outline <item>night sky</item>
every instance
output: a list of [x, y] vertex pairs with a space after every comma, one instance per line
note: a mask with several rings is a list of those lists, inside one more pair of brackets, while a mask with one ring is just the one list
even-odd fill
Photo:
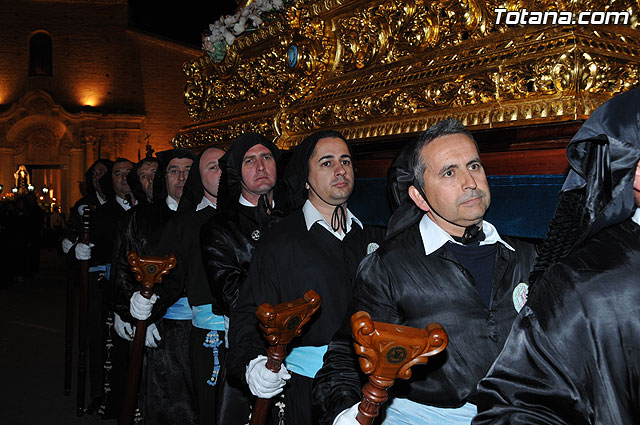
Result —
[[220, 16], [234, 13], [237, 7], [234, 0], [172, 0], [168, 1], [148, 0], [129, 0], [130, 26], [137, 29], [185, 43], [195, 47], [201, 47], [201, 35], [203, 31], [207, 30], [209, 25], [217, 20]]

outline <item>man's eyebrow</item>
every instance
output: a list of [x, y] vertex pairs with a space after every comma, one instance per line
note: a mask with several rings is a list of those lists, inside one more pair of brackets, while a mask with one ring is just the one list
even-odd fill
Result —
[[246, 155], [243, 157], [243, 161], [249, 159], [256, 158], [256, 155], [254, 154], [250, 154], [252, 155]]
[[451, 164], [443, 166], [439, 172], [439, 174], [442, 174], [452, 169], [454, 169], [458, 168], [458, 165], [456, 164]]
[[317, 162], [322, 162], [322, 161], [327, 159], [331, 159], [335, 158], [335, 156], [330, 154], [329, 155], [325, 155], [318, 159]]

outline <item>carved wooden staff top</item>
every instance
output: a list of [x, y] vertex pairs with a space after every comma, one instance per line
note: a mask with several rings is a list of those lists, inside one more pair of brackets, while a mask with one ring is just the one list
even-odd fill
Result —
[[[129, 425], [133, 424], [133, 418], [136, 401], [136, 396], [144, 346], [147, 324], [147, 320], [138, 320], [130, 358], [128, 375], [120, 413], [119, 424], [124, 425]], [[153, 295], [153, 288], [155, 284], [161, 282], [163, 276], [176, 266], [177, 262], [176, 258], [173, 254], [163, 257], [145, 256], [139, 255], [133, 251], [127, 253], [127, 259], [136, 278], [141, 284], [140, 292], [142, 296], [148, 299]]]
[[152, 291], [154, 284], [162, 282], [162, 276], [168, 273], [171, 269], [175, 267], [177, 263], [176, 257], [172, 254], [164, 257], [140, 256], [135, 251], [130, 251], [127, 255], [127, 259], [136, 278], [141, 284], [141, 295], [148, 299], [152, 296]]
[[[257, 308], [256, 313], [260, 326], [266, 339], [270, 345], [267, 352], [267, 360], [265, 367], [275, 373], [279, 372], [282, 363], [286, 357], [286, 347], [293, 338], [300, 335], [304, 326], [321, 305], [321, 298], [314, 290], [307, 290], [303, 297], [273, 306], [265, 302]], [[255, 403], [249, 425], [263, 425], [266, 421], [271, 399], [258, 398]]]
[[[286, 345], [290, 343], [293, 338], [300, 335], [302, 331], [302, 327], [306, 324], [321, 305], [321, 297], [312, 289], [306, 291], [302, 298], [297, 299], [279, 304], [275, 306], [265, 303], [259, 306], [256, 311], [256, 315], [265, 338], [271, 346], [283, 347], [281, 349], [275, 350], [269, 350], [268, 360], [266, 366], [275, 373], [279, 371], [280, 365], [286, 356]], [[270, 363], [272, 359], [280, 362], [275, 370], [276, 364]]]
[[360, 356], [359, 360], [361, 368], [365, 374], [369, 374], [369, 381], [363, 388], [363, 399], [360, 405], [357, 419], [362, 425], [370, 424], [377, 415], [380, 406], [387, 398], [387, 388], [392, 386], [396, 378], [409, 379], [411, 375], [411, 367], [417, 364], [427, 364], [428, 358], [443, 351], [448, 343], [448, 336], [442, 326], [433, 322], [423, 329], [373, 321], [368, 313], [360, 310], [351, 317], [351, 323], [356, 353]]

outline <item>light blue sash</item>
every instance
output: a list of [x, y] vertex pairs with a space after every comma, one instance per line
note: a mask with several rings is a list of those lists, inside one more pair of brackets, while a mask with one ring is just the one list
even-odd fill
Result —
[[196, 328], [220, 331], [225, 331], [224, 316], [215, 315], [212, 311], [212, 304], [208, 304], [204, 305], [192, 306], [192, 323]]
[[410, 425], [414, 424], [427, 425], [469, 425], [474, 416], [477, 414], [477, 407], [471, 403], [467, 403], [459, 408], [440, 408], [432, 406], [420, 404], [404, 398], [393, 398], [386, 410], [386, 418], [381, 425]]
[[162, 318], [173, 320], [192, 320], [192, 311], [188, 301], [187, 297], [182, 297], [176, 301], [173, 305], [168, 308], [166, 313]]
[[286, 366], [288, 370], [300, 375], [311, 378], [313, 378], [323, 365], [323, 357], [329, 347], [325, 345], [323, 346], [305, 346], [293, 348], [289, 355], [285, 359]]

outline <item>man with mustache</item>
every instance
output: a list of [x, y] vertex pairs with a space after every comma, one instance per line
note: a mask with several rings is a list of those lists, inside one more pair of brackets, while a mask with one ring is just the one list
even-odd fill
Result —
[[[390, 169], [390, 186], [401, 203], [391, 218], [385, 242], [360, 264], [356, 285], [347, 318], [357, 311], [367, 311], [373, 320], [420, 328], [434, 322], [441, 324], [449, 335], [449, 343], [445, 351], [430, 359], [427, 367], [414, 367], [412, 377], [407, 381], [397, 381], [383, 410], [384, 424], [469, 424], [476, 413], [475, 398], [476, 383], [483, 377], [502, 348], [512, 323], [522, 305], [513, 301], [524, 286], [534, 261], [535, 251], [532, 245], [498, 235], [495, 227], [482, 219], [490, 203], [490, 192], [476, 143], [459, 121], [448, 118], [433, 126], [420, 136], [416, 144], [407, 146]], [[359, 370], [348, 321], [332, 340], [314, 384], [314, 402], [321, 411], [321, 424], [356, 425], [357, 404], [361, 397], [362, 375]]]
[[[245, 379], [253, 395], [263, 398], [271, 398], [282, 392], [286, 382], [284, 416], [286, 424], [311, 425], [315, 423], [311, 408], [311, 384], [316, 373], [322, 364], [322, 358], [333, 335], [340, 325], [351, 297], [358, 264], [367, 253], [376, 248], [383, 238], [383, 230], [363, 225], [347, 207], [354, 185], [354, 171], [351, 148], [339, 131], [328, 130], [315, 133], [305, 139], [296, 149], [289, 163], [284, 177], [290, 214], [270, 230], [261, 241], [252, 260], [247, 279], [241, 288], [237, 306], [231, 316], [229, 368], [231, 374]], [[266, 360], [263, 337], [258, 328], [255, 313], [257, 306], [265, 302], [274, 305], [302, 297], [309, 288], [315, 290], [322, 298], [322, 305], [300, 336], [289, 345], [291, 349], [278, 374], [265, 368]]]

